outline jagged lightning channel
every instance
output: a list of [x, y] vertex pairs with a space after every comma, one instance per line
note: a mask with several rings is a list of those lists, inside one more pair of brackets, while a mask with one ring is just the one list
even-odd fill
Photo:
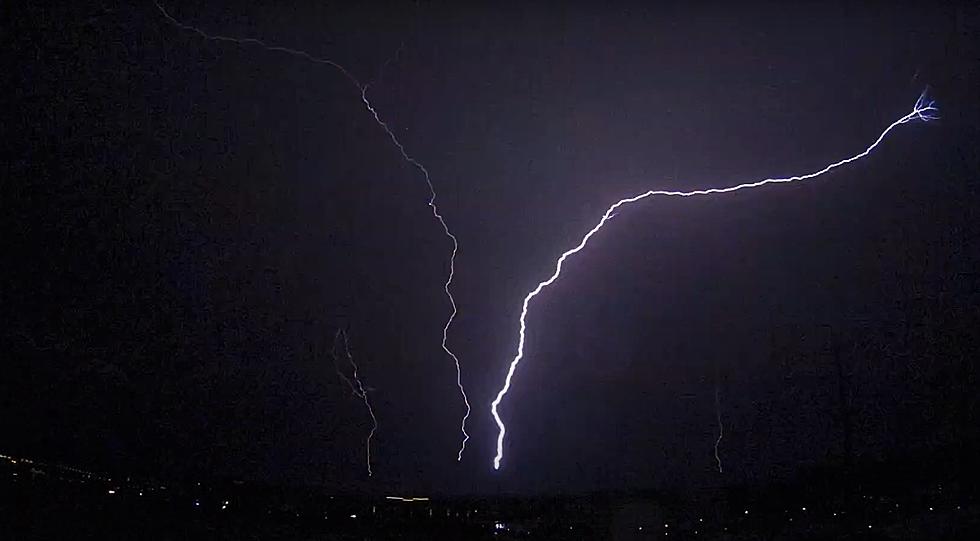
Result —
[[720, 384], [717, 365], [716, 366], [715, 397], [715, 404], [716, 416], [718, 427], [718, 436], [714, 445], [714, 454], [717, 464], [717, 469], [719, 473], [723, 473], [723, 467], [719, 452], [719, 448], [723, 437], [723, 427], [721, 411], [720, 392]]
[[[330, 66], [341, 72], [359, 91], [361, 100], [366, 109], [388, 136], [399, 152], [404, 160], [414, 167], [422, 174], [430, 194], [428, 204], [435, 218], [452, 244], [452, 250], [449, 262], [449, 272], [443, 287], [445, 294], [451, 305], [452, 311], [442, 330], [441, 348], [454, 361], [456, 372], [456, 383], [466, 410], [460, 422], [462, 438], [456, 459], [460, 461], [469, 437], [466, 431], [466, 424], [471, 412], [471, 407], [461, 380], [461, 366], [458, 358], [448, 346], [448, 332], [458, 312], [451, 290], [455, 269], [455, 260], [458, 250], [458, 241], [436, 205], [437, 194], [428, 171], [421, 163], [409, 154], [385, 121], [381, 117], [366, 95], [371, 83], [362, 84], [353, 74], [340, 64], [334, 61], [312, 55], [306, 51], [268, 44], [261, 40], [253, 38], [240, 38], [209, 34], [198, 28], [181, 22], [170, 15], [160, 4], [156, 3], [157, 8], [170, 23], [180, 29], [194, 33], [206, 40], [233, 43], [240, 45], [255, 45], [270, 51], [288, 54], [316, 63]], [[394, 58], [400, 54], [400, 46]], [[382, 69], [392, 60], [388, 59]]]
[[374, 117], [376, 121], [388, 135], [390, 139], [402, 155], [403, 159], [415, 167], [422, 173], [430, 192], [430, 198], [428, 203], [433, 215], [441, 225], [445, 234], [452, 242], [452, 250], [449, 273], [444, 286], [444, 290], [452, 306], [452, 312], [443, 328], [441, 345], [443, 350], [453, 359], [456, 367], [456, 382], [467, 411], [462, 418], [460, 427], [463, 437], [457, 456], [457, 461], [461, 461], [469, 436], [465, 429], [466, 422], [471, 412], [471, 408], [461, 381], [461, 371], [458, 357], [447, 347], [448, 331], [457, 313], [457, 308], [450, 289], [454, 274], [455, 259], [458, 249], [458, 242], [456, 236], [452, 234], [445, 220], [438, 210], [436, 203], [436, 194], [427, 169], [419, 162], [408, 154], [385, 121], [380, 118], [377, 112], [366, 97], [368, 86], [365, 86], [362, 91], [362, 100], [366, 108]]
[[342, 334], [346, 349], [349, 354], [349, 348], [346, 347], [348, 341], [343, 329], [338, 329], [334, 336], [331, 354], [335, 371], [337, 375], [349, 388], [354, 397], [360, 398], [363, 396], [354, 383], [344, 372], [340, 365], [340, 360], [337, 354], [337, 344]]
[[622, 207], [653, 196], [691, 197], [701, 195], [721, 194], [773, 184], [804, 181], [818, 177], [838, 168], [868, 156], [884, 139], [892, 130], [901, 125], [915, 120], [930, 121], [938, 118], [938, 109], [924, 91], [916, 101], [913, 111], [898, 119], [885, 128], [874, 142], [862, 152], [826, 166], [818, 171], [806, 174], [782, 178], [771, 178], [719, 188], [711, 188], [688, 191], [652, 190], [619, 200], [608, 208], [596, 225], [588, 231], [576, 246], [566, 251], [558, 258], [553, 273], [526, 295], [523, 301], [520, 317], [519, 337], [516, 354], [509, 364], [504, 383], [491, 404], [491, 413], [498, 428], [498, 434], [496, 442], [496, 452], [493, 462], [494, 469], [499, 469], [502, 458], [506, 427], [499, 414], [498, 408], [511, 386], [515, 372], [524, 355], [526, 328], [526, 319], [530, 301], [559, 278], [564, 263], [568, 258], [585, 248], [591, 238], [615, 215], [616, 211]]
[[[339, 329], [335, 335], [332, 352], [335, 367], [339, 376], [349, 385], [354, 396], [362, 400], [372, 421], [372, 427], [365, 441], [367, 473], [369, 477], [373, 475], [372, 465], [371, 442], [378, 428], [378, 422], [369, 399], [368, 394], [358, 374], [359, 368], [354, 360], [350, 350], [349, 341], [347, 334], [343, 329]], [[342, 342], [344, 349], [344, 354], [352, 370], [352, 375], [350, 379], [339, 370], [338, 361], [337, 348], [338, 342]]]

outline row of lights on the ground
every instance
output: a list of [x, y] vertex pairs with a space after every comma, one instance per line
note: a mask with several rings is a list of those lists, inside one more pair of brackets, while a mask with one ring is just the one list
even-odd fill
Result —
[[[934, 507], [929, 505], [928, 509], [930, 512], [934, 512]], [[801, 509], [802, 512], [806, 512], [807, 510], [806, 506], [802, 506]], [[742, 511], [744, 515], [748, 515], [749, 511], [747, 509]], [[668, 529], [670, 524], [664, 523], [664, 529]], [[638, 526], [637, 529], [639, 531], [643, 531], [643, 526]], [[703, 518], [698, 518], [699, 524], [704, 522]], [[838, 516], [838, 512], [834, 512], [831, 514], [835, 517]], [[868, 529], [872, 529], [872, 525], [868, 524], [867, 527]], [[699, 534], [699, 530], [694, 530], [695, 535]], [[962, 507], [958, 505], [956, 509], [960, 511]], [[791, 523], [794, 519], [790, 516], [789, 520]], [[898, 503], [894, 505], [898, 508]], [[569, 530], [573, 529], [570, 525]], [[663, 535], [667, 535], [666, 531]], [[727, 531], [727, 526], [724, 530]]]
[[[424, 501], [428, 498], [388, 498], [391, 499], [398, 499], [404, 501]], [[230, 501], [224, 500], [220, 509], [225, 510], [230, 505]], [[495, 523], [496, 529], [503, 529], [503, 524], [499, 523]], [[108, 494], [112, 495], [116, 494], [116, 489], [109, 489]], [[195, 499], [194, 504], [195, 507], [200, 507], [200, 501]], [[348, 517], [352, 519], [357, 519], [357, 514], [352, 514]], [[929, 505], [928, 509], [930, 512], [934, 512], [934, 507]], [[669, 524], [664, 522], [663, 528], [668, 530]], [[749, 511], [747, 509], [743, 510], [743, 515], [748, 515]], [[703, 523], [705, 519], [701, 518], [697, 518], [699, 523]], [[806, 512], [807, 508], [802, 505], [801, 511]], [[837, 517], [839, 512], [833, 512], [832, 516]], [[644, 528], [640, 526], [636, 529], [641, 532]], [[143, 496], [143, 492], [139, 491], [138, 495]], [[699, 530], [695, 530], [694, 533], [699, 535]], [[794, 518], [790, 517], [788, 521], [792, 522]], [[868, 529], [872, 529], [872, 525], [867, 525]], [[961, 506], [957, 506], [957, 510], [961, 510]], [[569, 530], [573, 530], [573, 526], [569, 526]], [[160, 489], [165, 489], [166, 487], [161, 486]], [[898, 503], [894, 505], [898, 508]], [[325, 520], [327, 518], [325, 514], [324, 516]], [[668, 535], [666, 531], [664, 535]], [[727, 532], [727, 527], [725, 529]]]

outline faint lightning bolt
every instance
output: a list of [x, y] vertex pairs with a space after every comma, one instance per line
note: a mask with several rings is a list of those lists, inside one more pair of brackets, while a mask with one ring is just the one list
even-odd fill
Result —
[[613, 217], [619, 208], [653, 196], [664, 196], [687, 197], [735, 192], [740, 190], [760, 187], [769, 184], [786, 183], [804, 181], [818, 177], [838, 168], [868, 156], [884, 139], [892, 130], [901, 125], [915, 120], [930, 121], [938, 118], [938, 109], [924, 91], [916, 101], [913, 111], [895, 121], [882, 131], [876, 140], [862, 152], [826, 166], [818, 171], [802, 175], [780, 178], [771, 178], [719, 188], [711, 188], [688, 191], [651, 190], [618, 201], [609, 207], [595, 226], [589, 230], [576, 246], [566, 251], [558, 258], [552, 275], [540, 283], [524, 297], [519, 321], [520, 325], [516, 356], [511, 361], [502, 387], [491, 404], [491, 413], [498, 427], [498, 435], [496, 443], [496, 454], [493, 460], [494, 469], [499, 469], [503, 454], [503, 447], [506, 430], [505, 424], [499, 415], [498, 407], [509, 390], [516, 370], [524, 355], [526, 331], [526, 319], [530, 301], [559, 278], [566, 259], [584, 249], [591, 238]]
[[304, 51], [286, 47], [270, 45], [261, 40], [253, 38], [240, 38], [209, 34], [196, 27], [182, 23], [170, 15], [160, 4], [156, 2], [156, 6], [168, 21], [178, 28], [187, 31], [194, 33], [206, 40], [213, 41], [234, 43], [240, 45], [257, 45], [269, 51], [284, 53], [305, 59], [312, 62], [331, 66], [338, 70], [353, 84], [360, 90], [362, 85], [347, 69], [338, 63], [331, 60], [314, 56]]
[[[362, 396], [358, 388], [344, 372], [341, 368], [339, 362], [339, 358], [336, 351], [338, 340], [343, 335], [345, 346], [347, 345], [347, 336], [342, 329], [338, 329], [338, 330], [334, 337], [331, 353], [336, 374], [350, 388], [351, 392], [354, 397], [361, 398]], [[349, 354], [349, 349], [345, 347], [345, 348]]]
[[[364, 387], [358, 374], [359, 367], [355, 362], [351, 353], [347, 334], [343, 329], [339, 329], [335, 335], [332, 353], [335, 367], [339, 376], [348, 384], [354, 396], [362, 400], [367, 410], [372, 421], [372, 428], [367, 437], [365, 446], [366, 450], [366, 460], [367, 470], [369, 477], [373, 475], [371, 449], [371, 441], [378, 428], [378, 422], [370, 402], [367, 391]], [[340, 338], [342, 338], [345, 356], [352, 369], [352, 377], [348, 378], [340, 369], [338, 363], [337, 346]]]
[[[170, 15], [160, 4], [156, 3], [158, 9], [168, 21], [178, 28], [196, 34], [206, 40], [233, 43], [240, 45], [256, 45], [269, 51], [284, 53], [307, 60], [314, 63], [328, 65], [340, 71], [359, 91], [362, 103], [377, 123], [384, 131], [400, 153], [403, 159], [417, 169], [423, 176], [430, 194], [428, 204], [435, 218], [452, 244], [452, 250], [449, 262], [449, 272], [443, 288], [447, 298], [451, 305], [452, 311], [443, 328], [441, 346], [444, 352], [450, 356], [455, 364], [457, 385], [466, 410], [461, 420], [460, 428], [463, 437], [457, 457], [459, 462], [469, 437], [466, 431], [466, 423], [471, 412], [471, 408], [461, 380], [461, 369], [458, 357], [448, 347], [448, 333], [457, 313], [457, 307], [451, 289], [455, 268], [455, 260], [458, 250], [457, 238], [451, 231], [436, 204], [436, 192], [428, 171], [420, 162], [410, 155], [371, 103], [367, 96], [370, 83], [362, 84], [353, 74], [340, 64], [334, 61], [312, 55], [305, 51], [279, 46], [270, 45], [261, 40], [253, 38], [239, 38], [209, 34], [196, 27], [182, 23]], [[390, 59], [381, 66], [382, 71], [392, 59]], [[396, 62], [401, 50], [400, 46], [395, 56]]]
[[403, 146], [397, 139], [385, 121], [380, 118], [377, 112], [366, 97], [367, 87], [362, 88], [362, 101], [367, 109], [387, 134], [392, 142], [400, 152], [404, 160], [414, 166], [422, 173], [430, 192], [430, 198], [428, 203], [433, 215], [441, 225], [445, 234], [451, 241], [453, 246], [448, 277], [444, 285], [444, 291], [452, 306], [452, 312], [443, 328], [441, 345], [443, 350], [453, 359], [456, 367], [456, 382], [466, 407], [466, 412], [461, 421], [461, 431], [464, 436], [456, 459], [460, 461], [469, 437], [465, 429], [465, 425], [471, 411], [470, 405], [461, 382], [461, 372], [458, 357], [447, 347], [448, 331], [457, 313], [457, 308], [450, 289], [454, 274], [455, 257], [458, 250], [458, 244], [456, 236], [452, 234], [445, 220], [438, 210], [436, 203], [436, 194], [427, 169], [419, 162], [408, 154]]
[[715, 378], [715, 405], [718, 428], [718, 436], [714, 445], [714, 454], [717, 464], [718, 472], [723, 473], [722, 461], [721, 461], [719, 453], [719, 447], [723, 437], [723, 426], [721, 413], [720, 392], [720, 383], [718, 366], [716, 363]]

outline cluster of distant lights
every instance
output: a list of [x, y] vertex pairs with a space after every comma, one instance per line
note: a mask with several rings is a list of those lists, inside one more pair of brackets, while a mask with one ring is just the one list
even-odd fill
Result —
[[[111, 483], [112, 478], [77, 468], [54, 464], [49, 464], [26, 458], [21, 458], [0, 454], [0, 459], [12, 465], [25, 465], [33, 467], [46, 467], [78, 473], [84, 477]], [[118, 484], [106, 490], [109, 496], [121, 495], [126, 492], [135, 492], [140, 496], [144, 496], [144, 491], [167, 490], [166, 486], [157, 486], [128, 490], [123, 490]], [[429, 497], [388, 495], [384, 497], [386, 501], [404, 503], [427, 503], [432, 501]], [[515, 525], [498, 520], [492, 523], [492, 528], [495, 534], [511, 530]], [[698, 536], [707, 525], [703, 517], [699, 517], [690, 532]], [[816, 513], [804, 505], [799, 507], [799, 511], [813, 518], [817, 518], [822, 515], [826, 517], [826, 513]], [[664, 522], [661, 530], [664, 536], [669, 536], [671, 529], [671, 522]], [[231, 500], [221, 499], [219, 509], [223, 511], [232, 506]], [[846, 514], [844, 510], [830, 511], [830, 517], [836, 518]], [[202, 508], [202, 499], [196, 498], [191, 501], [194, 508]], [[637, 532], [650, 531], [650, 525], [636, 525]], [[937, 511], [934, 503], [924, 508], [931, 513]], [[353, 520], [360, 516], [355, 512], [351, 512], [347, 517]], [[875, 500], [874, 496], [862, 495], [860, 499]], [[751, 511], [747, 508], [742, 511], [742, 516], [749, 516]], [[875, 529], [873, 522], [865, 525], [867, 529]], [[372, 505], [370, 514], [376, 514], [377, 507]], [[954, 505], [956, 511], [962, 511], [962, 505]], [[789, 523], [794, 523], [794, 516], [787, 517]], [[468, 516], [479, 511], [475, 509], [465, 514]], [[937, 485], [938, 492], [943, 493], [942, 485]], [[895, 509], [900, 508], [900, 503], [893, 503]], [[728, 532], [729, 526], [722, 526], [723, 531]], [[680, 524], [683, 530], [683, 522], [675, 524], [674, 530]], [[783, 514], [789, 514], [792, 510], [786, 509]], [[568, 530], [574, 530], [574, 525], [569, 525]], [[450, 510], [446, 509], [446, 516], [450, 516]], [[428, 516], [433, 516], [431, 507]], [[947, 510], [952, 511], [952, 505]], [[327, 513], [322, 518], [327, 519]], [[17, 477], [17, 472], [12, 473]], [[197, 486], [202, 485], [198, 481]]]
[[[668, 537], [670, 525], [666, 521], [663, 525], [663, 535]], [[844, 510], [840, 511], [833, 511], [831, 514], [832, 517], [837, 517], [846, 514]], [[934, 512], [936, 507], [928, 505], [927, 510], [930, 512]], [[644, 526], [641, 525], [636, 527], [636, 531], [644, 531]], [[699, 524], [704, 525], [704, 519], [699, 517], [697, 520]], [[807, 512], [807, 507], [803, 505], [800, 509], [801, 512]], [[749, 515], [749, 509], [743, 510], [743, 515], [745, 516]], [[692, 532], [696, 535], [700, 535], [700, 529], [696, 529]], [[955, 508], [958, 511], [962, 510], [962, 505], [956, 505]], [[873, 529], [873, 524], [866, 524], [867, 529]], [[789, 517], [788, 521], [793, 523], [793, 517]], [[722, 529], [727, 532], [729, 528], [726, 526]], [[869, 496], [862, 496], [862, 499], [869, 499]], [[895, 502], [894, 507], [899, 508], [899, 504]], [[569, 525], [569, 530], [573, 530], [573, 527]], [[789, 513], [789, 510], [785, 510], [784, 513]], [[940, 486], [940, 493], [941, 491], [941, 484]], [[497, 523], [499, 526], [501, 523]]]
[[[51, 468], [66, 472], [70, 472], [78, 475], [85, 480], [94, 480], [106, 482], [112, 482], [111, 478], [97, 473], [69, 466], [57, 464], [53, 464], [34, 460], [27, 458], [21, 458], [0, 454], [0, 460], [4, 460], [13, 465], [24, 464], [34, 467]], [[16, 471], [12, 475], [17, 476]]]
[[[512, 529], [512, 525], [509, 525], [507, 522], [497, 521], [493, 523], [493, 528], [495, 535]], [[705, 519], [699, 516], [692, 533], [695, 535], [700, 535], [702, 529], [706, 528]], [[664, 522], [661, 529], [663, 536], [669, 536], [671, 527], [669, 522]], [[643, 525], [638, 525], [634, 527], [637, 532], [650, 531], [657, 528]], [[843, 510], [831, 512], [831, 517], [837, 517], [847, 514]], [[807, 513], [809, 509], [805, 506], [801, 506], [799, 510], [803, 513]], [[744, 509], [741, 514], [746, 517], [750, 514], [749, 509]], [[935, 511], [935, 506], [928, 506], [927, 509], [930, 513]], [[867, 529], [874, 529], [874, 524], [865, 524]], [[729, 526], [722, 526], [723, 532], [729, 532]], [[955, 508], [958, 512], [962, 510], [962, 505], [956, 505]], [[860, 497], [863, 499], [873, 499], [873, 497], [865, 495]], [[810, 513], [812, 517], [817, 518], [820, 514], [814, 514], [811, 509]], [[567, 530], [572, 531], [575, 529], [574, 525], [569, 525]], [[794, 522], [793, 517], [789, 517], [788, 522]], [[899, 508], [899, 504], [895, 502], [894, 507]], [[783, 513], [790, 513], [789, 508]], [[677, 528], [678, 523], [675, 523], [675, 531]]]

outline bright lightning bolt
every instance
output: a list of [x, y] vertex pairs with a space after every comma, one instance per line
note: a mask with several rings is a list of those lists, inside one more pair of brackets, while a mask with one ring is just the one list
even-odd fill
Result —
[[526, 332], [526, 318], [530, 302], [547, 287], [554, 283], [560, 276], [564, 263], [568, 258], [584, 249], [592, 237], [613, 217], [619, 208], [653, 196], [689, 197], [702, 195], [721, 194], [773, 184], [804, 181], [818, 177], [838, 168], [868, 156], [884, 139], [892, 130], [901, 125], [916, 120], [929, 121], [937, 119], [938, 108], [923, 92], [916, 102], [913, 111], [895, 121], [882, 131], [876, 140], [862, 152], [826, 166], [818, 171], [802, 175], [782, 178], [772, 178], [720, 188], [713, 188], [685, 191], [650, 190], [618, 201], [609, 207], [595, 226], [589, 230], [576, 246], [566, 251], [558, 258], [553, 273], [525, 296], [521, 310], [519, 336], [516, 355], [511, 361], [502, 387], [491, 404], [491, 413], [498, 427], [498, 435], [496, 445], [496, 454], [493, 460], [494, 469], [499, 469], [503, 454], [503, 449], [506, 427], [499, 414], [498, 407], [509, 390], [516, 370], [524, 355]]
[[[367, 437], [365, 446], [366, 450], [366, 460], [367, 470], [369, 477], [373, 475], [372, 467], [371, 446], [371, 441], [378, 428], [378, 422], [368, 397], [368, 393], [362, 383], [358, 374], [359, 367], [355, 362], [350, 350], [348, 336], [341, 328], [336, 332], [332, 352], [335, 367], [339, 376], [349, 385], [354, 396], [361, 399], [365, 405], [373, 424], [372, 428]], [[340, 371], [338, 364], [338, 356], [336, 351], [338, 343], [338, 338], [342, 338], [342, 342], [344, 347], [344, 354], [350, 364], [352, 371], [352, 377], [349, 378]]]
[[[314, 56], [307, 52], [286, 47], [270, 45], [261, 40], [253, 38], [239, 38], [209, 34], [198, 28], [180, 22], [170, 15], [158, 2], [157, 7], [164, 17], [177, 28], [194, 33], [206, 40], [220, 42], [228, 42], [240, 45], [256, 45], [269, 51], [284, 53], [316, 63], [330, 66], [341, 72], [359, 91], [362, 103], [377, 123], [384, 131], [397, 149], [404, 160], [417, 169], [423, 176], [430, 194], [428, 203], [433, 215], [452, 244], [452, 250], [449, 262], [449, 272], [443, 288], [453, 310], [442, 329], [441, 346], [444, 352], [452, 358], [455, 365], [457, 386], [466, 409], [461, 421], [460, 428], [463, 437], [456, 460], [460, 461], [470, 435], [466, 431], [466, 423], [471, 412], [471, 408], [461, 380], [461, 369], [458, 357], [448, 347], [448, 333], [457, 313], [457, 307], [451, 289], [455, 268], [455, 260], [458, 250], [458, 239], [451, 231], [436, 204], [436, 192], [428, 171], [420, 162], [410, 155], [368, 99], [367, 94], [370, 84], [362, 84], [353, 74], [340, 64], [331, 60]], [[400, 47], [395, 58], [400, 54]], [[382, 67], [388, 65], [389, 59]]]

